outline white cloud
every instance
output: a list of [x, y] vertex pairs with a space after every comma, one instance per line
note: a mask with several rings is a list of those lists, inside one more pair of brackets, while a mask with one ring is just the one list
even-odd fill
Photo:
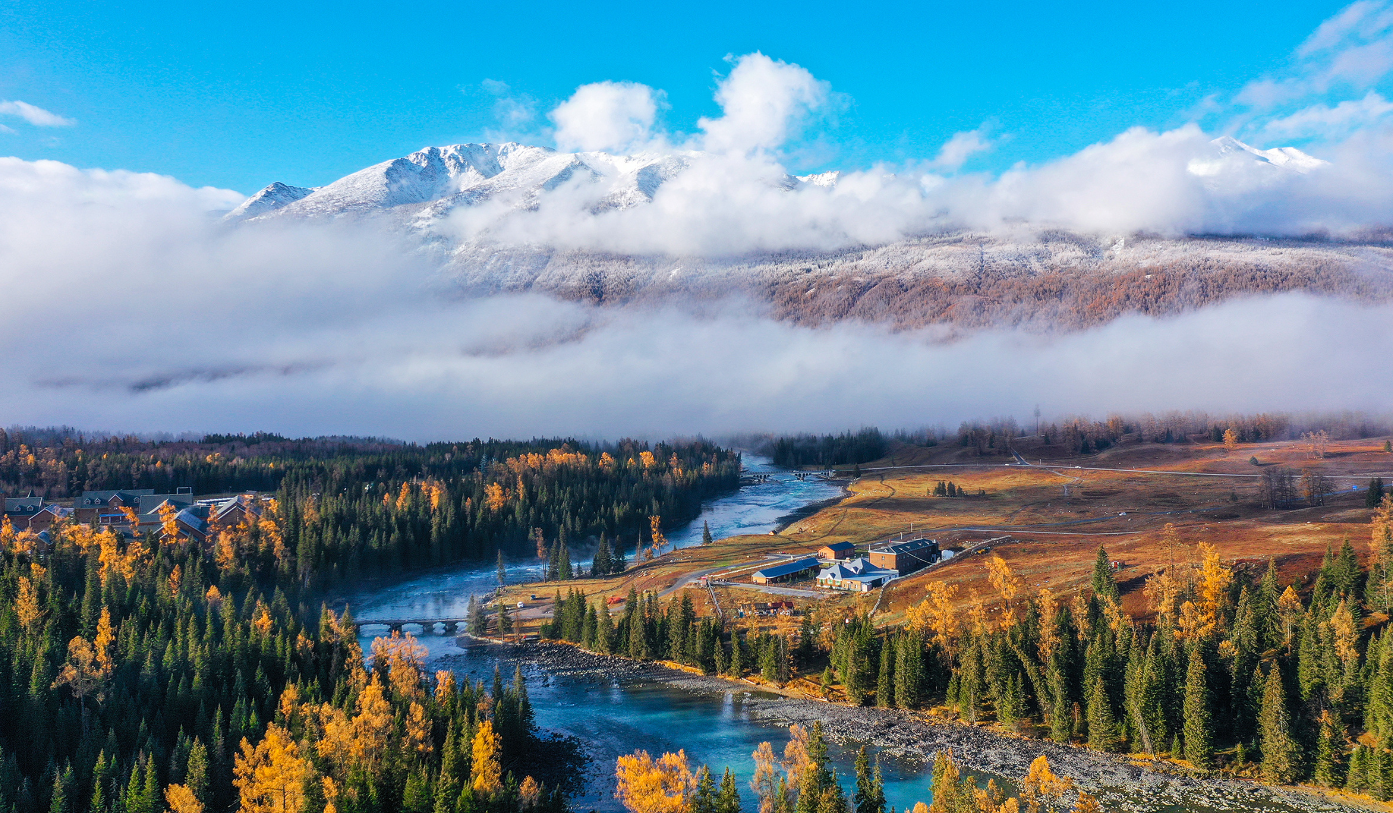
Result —
[[581, 85], [572, 96], [547, 114], [556, 126], [555, 139], [558, 147], [563, 150], [624, 152], [647, 143], [651, 139], [661, 96], [648, 86], [631, 82], [605, 82]]
[[1364, 91], [1393, 73], [1393, 8], [1386, 1], [1358, 0], [1324, 22], [1296, 50], [1289, 65], [1275, 75], [1258, 78], [1246, 84], [1234, 97], [1234, 102], [1262, 112], [1343, 88]]
[[722, 110], [720, 118], [701, 118], [697, 125], [705, 132], [700, 141], [701, 148], [716, 153], [745, 154], [773, 149], [785, 144], [811, 114], [826, 103], [830, 90], [828, 84], [818, 80], [806, 69], [755, 52], [737, 58], [730, 73], [719, 83], [715, 97]]
[[70, 126], [76, 124], [75, 120], [64, 117], [20, 100], [7, 101], [0, 99], [0, 115], [19, 117], [34, 126], [45, 127]]
[[1343, 139], [1358, 130], [1382, 124], [1393, 111], [1393, 105], [1380, 94], [1371, 90], [1362, 99], [1341, 101], [1333, 106], [1321, 103], [1311, 105], [1288, 115], [1266, 121], [1262, 126], [1262, 131], [1267, 137], [1287, 139], [1300, 139], [1319, 138], [1325, 140]]
[[958, 170], [972, 155], [992, 149], [993, 142], [987, 135], [986, 126], [974, 130], [955, 133], [942, 147], [936, 156], [929, 164], [931, 168], [952, 172]]
[[[59, 163], [0, 159], [0, 279], [8, 314], [0, 323], [0, 345], [25, 349], [9, 356], [0, 409], [6, 421], [139, 430], [384, 434], [416, 440], [485, 436], [666, 434], [750, 430], [836, 430], [868, 423], [917, 426], [1027, 410], [1037, 401], [1060, 413], [1201, 408], [1214, 410], [1382, 408], [1393, 393], [1387, 376], [1368, 375], [1368, 360], [1393, 354], [1393, 309], [1296, 296], [1240, 302], [1171, 319], [1123, 318], [1097, 330], [1047, 338], [1009, 331], [981, 331], [945, 344], [930, 334], [852, 323], [812, 329], [775, 321], [739, 302], [704, 302], [700, 313], [681, 307], [594, 308], [535, 295], [459, 299], [436, 295], [432, 265], [366, 223], [275, 222], [229, 229], [205, 213], [239, 197], [225, 190], [193, 189], [165, 177], [125, 172], [86, 172]], [[1189, 135], [1137, 133], [1055, 169], [1062, 181], [1114, 167], [1126, 153], [1181, 149]], [[842, 195], [861, 200], [886, 217], [897, 211], [891, 191], [915, 186], [867, 175], [852, 177]], [[1021, 177], [1014, 183], [1017, 211], [1039, 211], [1057, 204]], [[734, 227], [756, 207], [797, 197], [750, 198], [723, 226]], [[831, 192], [810, 202], [829, 219], [838, 213]], [[1153, 183], [1155, 179], [1130, 175], [1114, 183]]]

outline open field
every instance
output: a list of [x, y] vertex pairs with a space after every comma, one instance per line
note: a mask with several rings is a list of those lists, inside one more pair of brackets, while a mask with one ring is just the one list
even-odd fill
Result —
[[[1025, 438], [1015, 444], [1028, 465], [1020, 465], [1012, 455], [978, 457], [973, 450], [956, 446], [900, 447], [884, 460], [866, 464], [844, 500], [798, 520], [776, 535], [731, 537], [705, 547], [676, 550], [613, 578], [511, 588], [507, 596], [533, 605], [523, 617], [534, 621], [549, 610], [529, 600], [534, 593], [547, 601], [557, 587], [578, 587], [591, 596], [625, 596], [630, 589], [667, 593], [708, 572], [722, 574], [729, 581], [748, 581], [748, 574], [773, 553], [806, 554], [829, 542], [849, 541], [860, 547], [902, 534], [938, 538], [942, 547], [960, 549], [992, 538], [989, 549], [1005, 558], [1030, 594], [1043, 587], [1066, 597], [1087, 581], [1100, 543], [1121, 566], [1117, 573], [1125, 609], [1139, 617], [1148, 614], [1142, 584], [1151, 572], [1174, 561], [1179, 568], [1197, 563], [1197, 543], [1208, 542], [1239, 568], [1265, 569], [1268, 557], [1276, 561], [1283, 582], [1303, 581], [1318, 566], [1327, 546], [1337, 547], [1348, 537], [1362, 555], [1366, 552], [1371, 511], [1364, 506], [1364, 486], [1376, 475], [1393, 484], [1393, 458], [1380, 438], [1330, 443], [1319, 458], [1302, 442], [1245, 444], [1230, 453], [1220, 444], [1123, 442], [1099, 454], [1070, 457]], [[879, 607], [877, 623], [896, 623], [924, 594], [926, 583], [936, 580], [958, 585], [958, 600], [965, 605], [978, 595], [989, 604], [994, 596], [981, 555], [968, 555], [894, 582]], [[1263, 470], [1273, 466], [1317, 472], [1330, 479], [1332, 492], [1323, 505], [1275, 511], [1260, 508], [1257, 493]], [[747, 587], [716, 587], [713, 594], [727, 614], [744, 601], [792, 600], [798, 607], [820, 606], [834, 611], [873, 606], [879, 596], [830, 593], [818, 600], [766, 594]], [[933, 497], [938, 481], [950, 481], [972, 497]], [[700, 614], [712, 612], [711, 591], [688, 589]], [[1173, 545], [1165, 537], [1167, 525], [1174, 527]]]

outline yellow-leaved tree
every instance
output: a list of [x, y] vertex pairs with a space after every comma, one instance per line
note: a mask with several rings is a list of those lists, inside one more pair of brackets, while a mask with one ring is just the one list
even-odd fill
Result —
[[165, 797], [169, 813], [204, 813], [204, 807], [195, 794], [187, 785], [179, 784], [171, 784], [165, 788]]
[[502, 777], [499, 756], [501, 745], [501, 737], [495, 732], [492, 720], [485, 720], [479, 726], [475, 734], [472, 745], [472, 764], [471, 768], [472, 784], [474, 792], [490, 795], [498, 793], [502, 788]]
[[37, 590], [32, 580], [26, 576], [19, 577], [17, 595], [15, 601], [15, 610], [19, 621], [24, 630], [32, 634], [45, 614], [39, 604]]
[[1053, 809], [1074, 786], [1070, 778], [1057, 776], [1052, 770], [1045, 755], [1041, 754], [1031, 764], [1022, 786], [1021, 798], [1025, 805], [1027, 813], [1044, 813]]
[[238, 789], [241, 813], [300, 813], [304, 806], [306, 780], [311, 776], [312, 766], [309, 760], [300, 756], [298, 746], [286, 730], [275, 724], [270, 724], [262, 740], [254, 747], [244, 737], [234, 763], [234, 786]]
[[696, 786], [696, 779], [690, 768], [684, 751], [665, 753], [655, 761], [644, 749], [618, 758], [616, 770], [617, 782], [616, 796], [631, 813], [686, 813], [690, 798]]

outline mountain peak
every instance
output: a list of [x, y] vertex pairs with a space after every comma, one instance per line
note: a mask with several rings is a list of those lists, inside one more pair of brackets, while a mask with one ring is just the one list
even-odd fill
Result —
[[1259, 161], [1275, 166], [1290, 169], [1304, 174], [1314, 169], [1328, 165], [1328, 162], [1310, 155], [1293, 147], [1279, 147], [1265, 150], [1254, 147], [1231, 136], [1225, 134], [1211, 141], [1221, 156], [1245, 153]]
[[229, 220], [237, 220], [248, 219], [264, 215], [300, 200], [313, 193], [316, 189], [291, 186], [280, 182], [274, 182], [249, 198], [225, 216]]

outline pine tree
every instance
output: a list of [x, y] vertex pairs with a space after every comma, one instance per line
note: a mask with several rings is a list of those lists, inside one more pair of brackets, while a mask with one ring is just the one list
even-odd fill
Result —
[[1313, 778], [1317, 783], [1326, 787], [1339, 787], [1343, 782], [1343, 745], [1344, 737], [1334, 717], [1328, 709], [1321, 713], [1320, 724]]
[[1122, 740], [1116, 721], [1116, 716], [1101, 677], [1097, 677], [1093, 680], [1088, 696], [1087, 709], [1088, 731], [1088, 745], [1093, 748], [1105, 751], [1115, 751], [1120, 747]]
[[1274, 664], [1269, 668], [1264, 690], [1260, 723], [1262, 761], [1261, 765], [1263, 776], [1267, 781], [1278, 783], [1290, 783], [1298, 777], [1298, 751], [1292, 736], [1290, 716], [1287, 707], [1286, 693], [1278, 666]]
[[1094, 595], [1100, 598], [1106, 597], [1116, 601], [1119, 594], [1110, 559], [1104, 547], [1100, 544], [1097, 551], [1091, 584]]
[[893, 651], [894, 647], [893, 639], [888, 639], [881, 642], [878, 677], [876, 691], [876, 705], [885, 709], [894, 705], [894, 677], [893, 673], [894, 661]]
[[715, 808], [715, 813], [741, 813], [741, 802], [736, 778], [731, 769], [726, 768], [721, 782], [720, 791]]
[[1198, 768], [1207, 769], [1213, 764], [1213, 727], [1206, 667], [1200, 646], [1196, 645], [1191, 650], [1187, 671], [1184, 704], [1184, 743], [1186, 759]]
[[703, 526], [702, 545], [709, 545], [713, 543], [714, 539], [710, 529], [709, 522], [704, 521]]
[[855, 763], [856, 777], [856, 788], [853, 799], [855, 813], [884, 813], [884, 798], [882, 784], [880, 780], [878, 764], [874, 773], [872, 772], [866, 749], [863, 745], [858, 753]]
[[895, 703], [898, 707], [908, 709], [918, 707], [922, 693], [923, 671], [922, 645], [918, 633], [910, 631], [903, 634], [896, 639], [896, 659], [894, 667]]
[[703, 765], [698, 772], [695, 787], [692, 793], [687, 813], [717, 813], [717, 793], [715, 783], [708, 766]]
[[561, 540], [557, 542], [559, 551], [558, 578], [561, 580], [571, 580], [573, 576], [572, 564], [568, 547], [565, 542], [565, 536], [563, 531]]

